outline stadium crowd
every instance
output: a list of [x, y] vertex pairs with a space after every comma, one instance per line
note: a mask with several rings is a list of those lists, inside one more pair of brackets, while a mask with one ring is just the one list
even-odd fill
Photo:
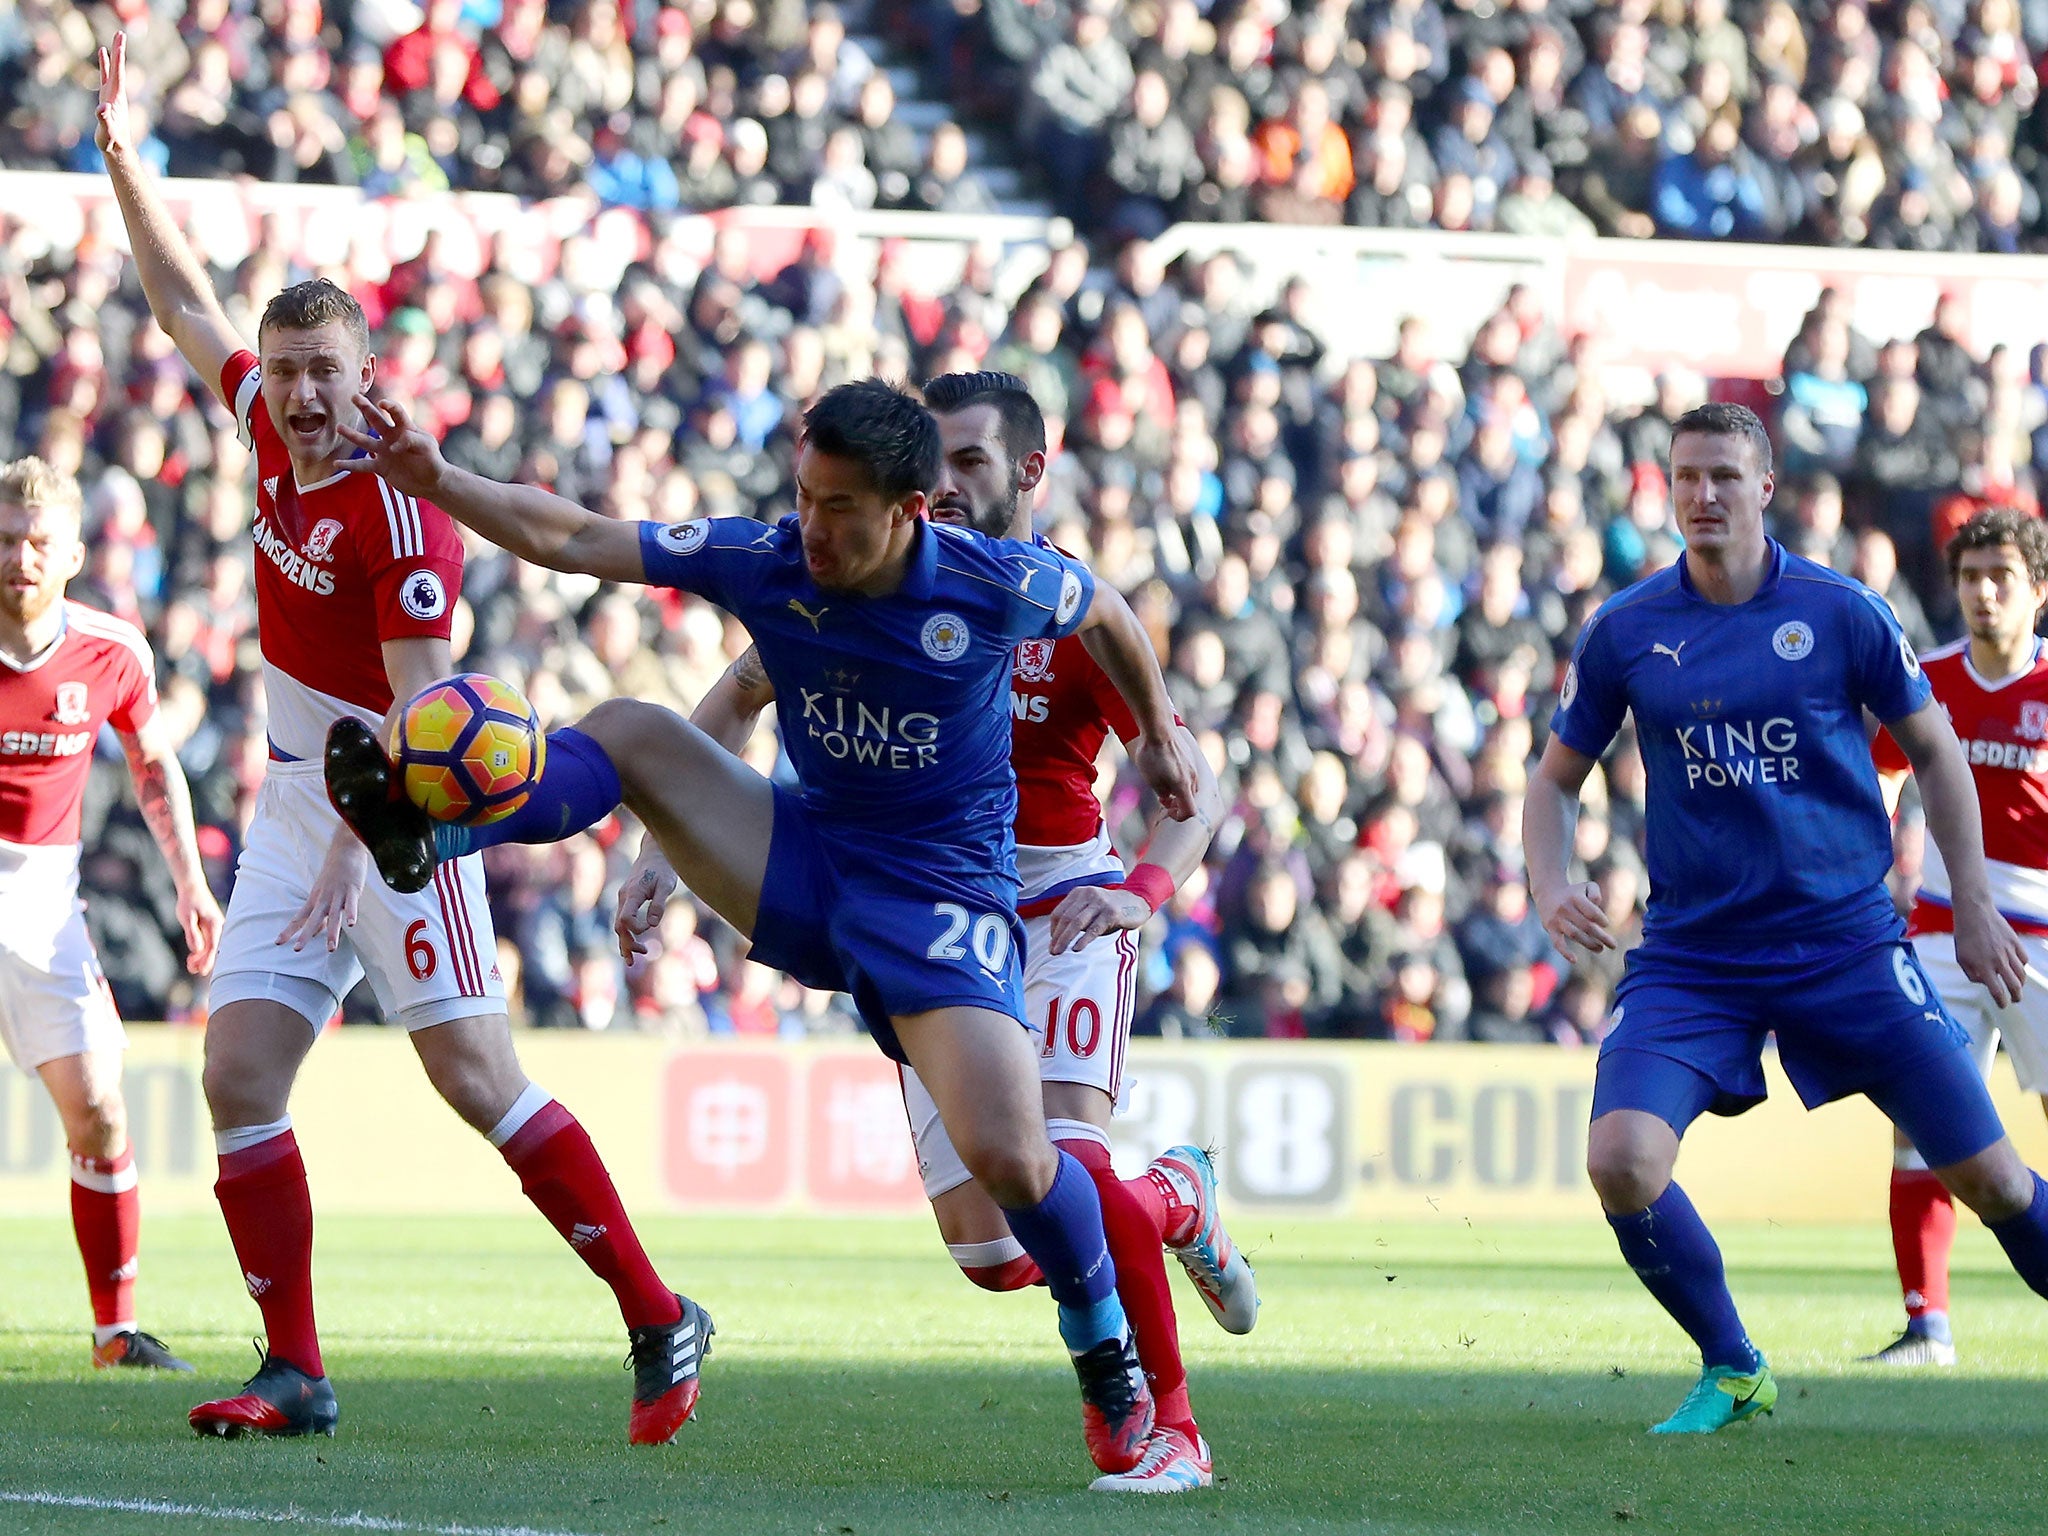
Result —
[[[1207, 864], [1154, 927], [1141, 989], [1140, 1033], [1589, 1042], [1599, 1037], [1619, 959], [1569, 966], [1550, 948], [1522, 884], [1521, 792], [1571, 639], [1601, 598], [1677, 555], [1664, 460], [1671, 422], [1706, 386], [1674, 372], [1644, 405], [1611, 402], [1598, 362], [1520, 287], [1469, 337], [1408, 319], [1386, 357], [1332, 355], [1303, 282], [1259, 303], [1234, 256], [1162, 262], [1149, 238], [1166, 218], [1332, 217], [1375, 223], [1744, 236], [1915, 244], [1941, 204], [1941, 242], [1975, 242], [2017, 155], [2048, 3], [1767, 4], [1611, 5], [1219, 7], [1169, 0], [1150, 15], [997, 0], [912, 8], [963, 113], [1007, 114], [1082, 228], [1012, 285], [1015, 252], [971, 246], [956, 287], [920, 288], [900, 247], [812, 238], [782, 271], [757, 276], [743, 228], [724, 228], [706, 262], [668, 211], [767, 201], [976, 211], [993, 206], [951, 128], [918, 139], [893, 118], [888, 81], [829, 6], [448, 0], [329, 6], [314, 0], [23, 0], [0, 24], [0, 166], [92, 168], [89, 50], [118, 17], [143, 80], [161, 83], [152, 153], [169, 173], [351, 182], [383, 196], [478, 185], [540, 196], [584, 187], [650, 214], [651, 250], [618, 280], [571, 235], [551, 273], [501, 243], [474, 280], [435, 260], [321, 269], [360, 297], [375, 327], [381, 385], [442, 428], [451, 460], [628, 517], [775, 516], [786, 508], [796, 405], [842, 378], [1002, 367], [1030, 383], [1059, 438], [1039, 525], [1133, 597], [1232, 807]], [[73, 594], [146, 626], [196, 797], [213, 884], [225, 892], [266, 756], [251, 599], [250, 456], [151, 320], [120, 253], [99, 234], [50, 252], [0, 215], [0, 448], [39, 453], [86, 484], [91, 560]], [[1952, 304], [1918, 337], [1860, 337], [1825, 295], [1784, 360], [1778, 536], [1884, 592], [1920, 642], [1952, 628], [1934, 557], [1942, 533], [1981, 504], [2033, 505], [2048, 408], [2039, 359], [1969, 354]], [[791, 1035], [857, 1028], [843, 1001], [785, 984], [687, 901], [671, 906], [657, 960], [622, 968], [610, 930], [611, 894], [638, 838], [614, 828], [553, 848], [492, 850], [491, 897], [514, 1008], [535, 1024]], [[520, 685], [551, 724], [618, 692], [688, 708], [745, 642], [704, 603], [557, 577], [473, 545], [456, 653]], [[113, 756], [100, 763], [88, 808], [84, 887], [108, 980], [131, 1018], [203, 1010], [181, 971], [170, 888]], [[1642, 764], [1625, 744], [1590, 785], [1577, 853], [1623, 933], [1640, 923]], [[213, 274], [246, 334], [267, 294], [314, 271], [276, 223], [248, 259]], [[1129, 781], [1109, 792], [1122, 847], [1145, 811]], [[1951, 168], [1913, 204], [1913, 165]], [[2022, 227], [2039, 209], [2021, 177]]]

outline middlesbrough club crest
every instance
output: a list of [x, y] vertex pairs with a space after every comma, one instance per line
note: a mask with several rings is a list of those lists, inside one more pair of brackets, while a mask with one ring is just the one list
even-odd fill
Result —
[[1019, 680], [1030, 682], [1048, 682], [1054, 677], [1051, 670], [1056, 642], [1043, 639], [1033, 639], [1020, 642], [1016, 651], [1015, 672]]
[[75, 726], [87, 723], [91, 717], [88, 684], [77, 681], [59, 683], [55, 691], [54, 708], [50, 717], [53, 723], [66, 726]]

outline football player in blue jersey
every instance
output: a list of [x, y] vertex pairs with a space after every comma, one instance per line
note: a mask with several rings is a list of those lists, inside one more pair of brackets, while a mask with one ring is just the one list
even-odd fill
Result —
[[1016, 917], [1009, 695], [1013, 650], [1021, 640], [1079, 634], [1130, 705], [1141, 732], [1131, 757], [1176, 820], [1192, 814], [1198, 783], [1148, 637], [1119, 595], [1050, 547], [981, 537], [928, 520], [927, 496], [940, 470], [940, 429], [922, 404], [878, 380], [828, 390], [805, 414], [796, 469], [796, 515], [772, 526], [741, 517], [669, 525], [604, 518], [537, 488], [501, 485], [450, 467], [399, 407], [364, 400], [363, 468], [422, 496], [519, 557], [550, 568], [692, 591], [744, 622], [779, 697], [793, 702], [784, 741], [800, 785], [795, 793], [774, 786], [675, 713], [635, 700], [612, 700], [548, 739], [546, 768], [529, 801], [510, 817], [481, 829], [430, 823], [391, 788], [391, 765], [367, 730], [331, 735], [326, 766], [331, 795], [394, 887], [424, 885], [437, 861], [495, 842], [560, 840], [623, 804], [637, 815], [691, 889], [753, 942], [752, 956], [816, 988], [849, 992], [884, 1051], [918, 1070], [965, 1162], [1044, 1274], [1081, 1382], [1090, 1451], [1103, 1472], [1127, 1472], [1143, 1454], [1154, 1408], [1117, 1295], [1095, 1187], [1083, 1165], [1048, 1141], [1034, 1053], [1023, 1022], [1022, 929]]
[[1567, 863], [1579, 789], [1631, 710], [1646, 769], [1649, 900], [1643, 942], [1629, 957], [1597, 1068], [1587, 1168], [1628, 1264], [1702, 1351], [1702, 1377], [1658, 1433], [1705, 1433], [1771, 1410], [1779, 1389], [1737, 1315], [1716, 1243], [1672, 1175], [1683, 1132], [1700, 1113], [1739, 1114], [1765, 1097], [1760, 1050], [1775, 1031], [1782, 1068], [1807, 1106], [1862, 1092], [1914, 1141], [1947, 1187], [1986, 1221], [2024, 1280], [2048, 1296], [2048, 1186], [2024, 1164], [2004, 1132], [1960, 1029], [1915, 957], [1884, 883], [1891, 860], [1889, 826], [1868, 744], [1871, 718], [1888, 728], [1919, 776], [1930, 831], [1952, 875], [1957, 960], [2002, 1006], [2020, 996], [2025, 953], [1990, 897], [1975, 788], [1962, 751], [1889, 607], [1870, 590], [1766, 539], [1762, 516], [1773, 489], [1770, 441], [1759, 418], [1741, 406], [1705, 404], [1674, 424], [1670, 481], [1685, 551], [1677, 563], [1614, 596], [1586, 624], [1566, 671], [1550, 740], [1526, 796], [1525, 838], [1532, 890], [1547, 932], [1563, 947], [1614, 948], [1594, 886], [1571, 883]]

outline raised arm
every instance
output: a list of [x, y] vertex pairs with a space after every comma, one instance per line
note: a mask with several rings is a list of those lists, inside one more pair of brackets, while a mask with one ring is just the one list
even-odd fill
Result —
[[432, 503], [502, 548], [528, 562], [561, 571], [582, 573], [613, 581], [638, 583], [647, 580], [637, 523], [603, 517], [538, 487], [500, 484], [447, 464], [431, 434], [412, 425], [405, 407], [394, 401], [378, 402], [360, 394], [354, 397], [366, 429], [337, 424], [337, 431], [365, 455], [342, 463], [345, 470], [376, 474], [402, 492]]
[[1194, 816], [1199, 795], [1198, 752], [1179, 726], [1148, 634], [1120, 595], [1105, 582], [1096, 581], [1089, 611], [1076, 632], [1128, 705], [1140, 732], [1131, 749], [1132, 760], [1171, 818], [1181, 822]]
[[129, 119], [124, 33], [116, 33], [111, 49], [99, 50], [101, 78], [95, 136], [126, 228], [141, 284], [153, 314], [185, 359], [221, 402], [232, 410], [234, 404], [222, 395], [222, 371], [229, 357], [246, 346], [229, 321], [208, 279], [158, 192], [153, 175], [136, 150]]
[[1887, 729], [1907, 758], [1918, 781], [1929, 833], [1939, 849], [1949, 877], [1958, 963], [1970, 979], [1986, 987], [1999, 1007], [2011, 1006], [2020, 999], [2025, 973], [2025, 951], [1994, 903], [1984, 860], [1981, 810], [1972, 775], [1948, 717], [1938, 701], [1931, 700], [1910, 715], [1888, 723]]
[[177, 896], [178, 918], [188, 946], [187, 969], [201, 976], [211, 971], [223, 925], [222, 912], [207, 884], [196, 844], [196, 830], [188, 783], [170, 740], [164, 715], [154, 714], [136, 732], [117, 731], [144, 819], [171, 872]]

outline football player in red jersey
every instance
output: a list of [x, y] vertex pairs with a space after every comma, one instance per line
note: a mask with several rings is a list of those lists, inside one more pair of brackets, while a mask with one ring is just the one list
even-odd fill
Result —
[[[1982, 810], [1986, 866], [1998, 907], [2026, 947], [2028, 987], [2017, 1003], [2001, 1009], [1985, 989], [1965, 977], [1957, 963], [1947, 873], [1931, 840], [1907, 928], [1916, 953], [1951, 1013], [1969, 1030], [1980, 1067], [1988, 1074], [2002, 1038], [2022, 1089], [2048, 1098], [2048, 649], [2035, 630], [2048, 596], [2048, 524], [2017, 511], [1979, 512], [1958, 532], [1945, 551], [1968, 635], [1921, 658], [1934, 698], [1946, 710], [1968, 758]], [[1957, 1357], [1948, 1315], [1949, 1262], [1957, 1220], [1951, 1196], [1908, 1140], [1896, 1132], [1889, 1212], [1908, 1325], [1899, 1338], [1866, 1359], [1889, 1365], [1953, 1365]], [[1896, 797], [1910, 765], [1888, 733], [1878, 734], [1873, 750], [1889, 796]]]
[[[1158, 1403], [1154, 1437], [1137, 1468], [1096, 1481], [1104, 1491], [1177, 1492], [1211, 1481], [1210, 1455], [1192, 1414], [1160, 1244], [1172, 1247], [1220, 1324], [1234, 1333], [1250, 1331], [1258, 1311], [1254, 1277], [1217, 1219], [1213, 1168], [1199, 1147], [1174, 1147], [1137, 1180], [1121, 1181], [1111, 1167], [1107, 1128], [1123, 1091], [1122, 1067], [1135, 1003], [1136, 933], [1203, 859], [1222, 807], [1213, 776], [1197, 749], [1201, 796], [1189, 820], [1160, 820], [1129, 873], [1110, 844], [1094, 788], [1097, 757], [1111, 732], [1128, 743], [1139, 733], [1128, 708], [1083, 644], [1073, 638], [1020, 644], [1012, 684], [1012, 760], [1018, 782], [1016, 833], [1020, 915], [1030, 942], [1025, 976], [1027, 1016], [1038, 1031], [1046, 1121], [1054, 1143], [1084, 1163], [1098, 1187], [1121, 1296]], [[1031, 499], [1047, 464], [1044, 418], [1023, 382], [1010, 374], [988, 372], [941, 376], [922, 390], [940, 424], [944, 460], [930, 515], [994, 538], [1032, 538]], [[973, 1182], [916, 1073], [905, 1068], [905, 1096], [926, 1190], [950, 1253], [973, 1283], [994, 1291], [1033, 1284], [1038, 1274], [992, 1200]], [[707, 693], [692, 720], [729, 750], [738, 753], [776, 693], [751, 649]], [[658, 924], [677, 879], [650, 838], [620, 893], [618, 924], [624, 954], [644, 953], [641, 935]]]
[[247, 1287], [263, 1313], [268, 1349], [241, 1393], [194, 1407], [189, 1422], [203, 1435], [332, 1433], [339, 1413], [323, 1364], [312, 1300], [310, 1192], [287, 1109], [292, 1085], [319, 1032], [366, 973], [386, 1019], [404, 1025], [435, 1090], [500, 1152], [531, 1200], [589, 1268], [612, 1288], [628, 1330], [634, 1381], [628, 1440], [648, 1445], [670, 1441], [694, 1407], [711, 1325], [702, 1310], [664, 1284], [649, 1261], [592, 1142], [574, 1116], [524, 1075], [512, 1043], [478, 858], [453, 861], [437, 870], [430, 888], [406, 896], [366, 880], [368, 853], [328, 805], [321, 767], [329, 726], [346, 717], [387, 733], [396, 703], [455, 671], [449, 638], [462, 575], [461, 542], [444, 512], [340, 466], [356, 452], [339, 431], [361, 420], [353, 396], [371, 386], [376, 366], [362, 309], [342, 288], [318, 279], [285, 289], [265, 307], [255, 354], [244, 348], [134, 148], [127, 110], [124, 37], [102, 59], [97, 137], [153, 315], [256, 448], [256, 594], [272, 760], [236, 874], [211, 991], [204, 1082], [221, 1164], [217, 1192]]
[[158, 1339], [137, 1329], [134, 1304], [140, 1207], [121, 1084], [124, 1030], [98, 963], [77, 895], [82, 801], [101, 726], [111, 725], [126, 757], [141, 812], [172, 873], [191, 972], [204, 975], [212, 966], [223, 918], [202, 873], [187, 782], [157, 710], [153, 659], [142, 634], [123, 620], [64, 600], [65, 585], [84, 565], [79, 486], [35, 457], [0, 465], [0, 1037], [17, 1069], [40, 1076], [57, 1106], [70, 1154], [72, 1216], [94, 1310], [94, 1366], [191, 1370]]

